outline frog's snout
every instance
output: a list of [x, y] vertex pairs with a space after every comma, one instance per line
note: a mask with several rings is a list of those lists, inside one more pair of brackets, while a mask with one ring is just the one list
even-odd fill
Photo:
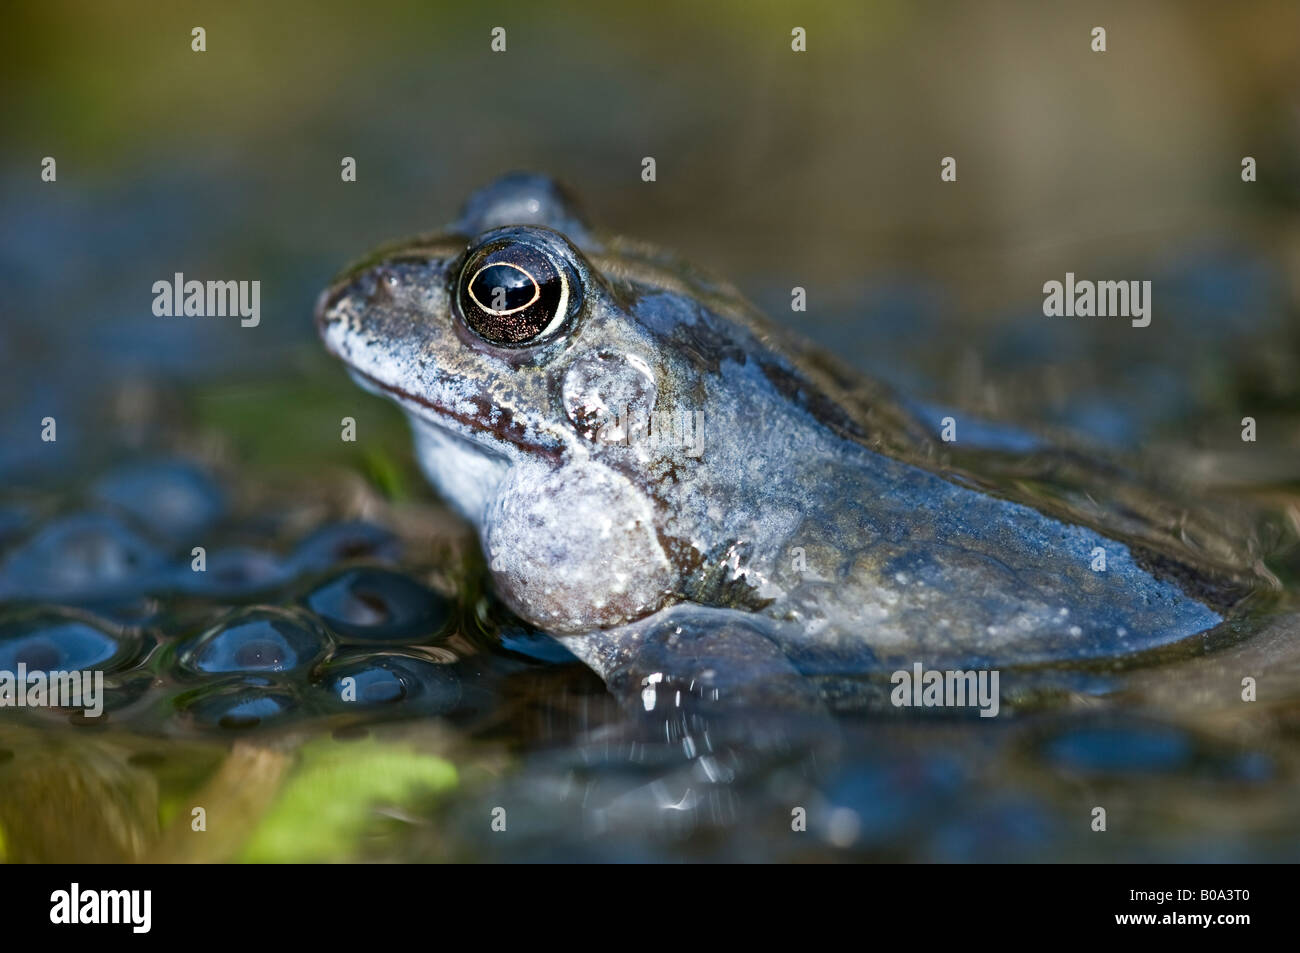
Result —
[[313, 311], [313, 321], [317, 335], [329, 353], [334, 357], [346, 360], [345, 346], [348, 326], [343, 320], [345, 313], [339, 306], [349, 292], [352, 282], [330, 285], [318, 295]]
[[[339, 354], [335, 339], [361, 332], [362, 316], [393, 304], [396, 289], [400, 282], [392, 267], [385, 262], [350, 272], [331, 283], [317, 298], [313, 314], [317, 332], [331, 352]], [[345, 321], [350, 315], [353, 320]]]
[[338, 299], [338, 293], [335, 288], [330, 287], [321, 291], [316, 300], [313, 310], [313, 320], [318, 333], [323, 335], [324, 329], [327, 324], [334, 320], [333, 307]]

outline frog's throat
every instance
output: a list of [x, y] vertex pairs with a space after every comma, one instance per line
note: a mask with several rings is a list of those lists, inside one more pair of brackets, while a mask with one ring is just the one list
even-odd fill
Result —
[[380, 380], [354, 367], [348, 366], [349, 374], [362, 389], [394, 400], [412, 418], [430, 426], [438, 427], [491, 454], [494, 450], [487, 442], [494, 441], [501, 449], [499, 455], [508, 456], [511, 449], [522, 457], [558, 465], [563, 459], [562, 448], [530, 440], [524, 430], [506, 413], [491, 414], [486, 407], [480, 413], [469, 414]]
[[408, 412], [421, 468], [442, 497], [481, 533], [484, 527], [488, 508], [511, 465], [509, 460], [479, 443], [467, 439], [421, 416]]

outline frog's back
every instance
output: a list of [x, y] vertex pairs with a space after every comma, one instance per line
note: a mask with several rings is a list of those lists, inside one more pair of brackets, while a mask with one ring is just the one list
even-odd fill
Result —
[[[696, 282], [692, 299], [644, 301], [672, 353], [711, 363], [705, 466], [667, 483], [660, 495], [667, 537], [698, 540], [697, 526], [710, 526], [712, 547], [698, 553], [688, 592], [694, 602], [758, 613], [771, 622], [786, 654], [805, 670], [861, 670], [919, 660], [935, 665], [1022, 664], [1128, 655], [1164, 646], [1216, 628], [1251, 593], [1274, 583], [1252, 552], [1227, 526], [1200, 516], [1132, 471], [1038, 437], [1016, 454], [941, 443], [891, 392], [788, 334], [724, 293], [712, 302]], [[1055, 499], [1021, 490], [1033, 477], [1050, 480], [1060, 480]]]

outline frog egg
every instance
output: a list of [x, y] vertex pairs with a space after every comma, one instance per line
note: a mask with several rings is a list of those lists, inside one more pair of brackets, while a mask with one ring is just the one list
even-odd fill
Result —
[[179, 662], [182, 669], [191, 673], [203, 675], [241, 672], [252, 673], [284, 673], [305, 671], [325, 656], [331, 647], [330, 639], [312, 622], [291, 611], [267, 608], [255, 608], [237, 612], [206, 631], [182, 651]]
[[88, 598], [110, 594], [121, 596], [143, 589], [165, 561], [162, 552], [116, 517], [108, 514], [89, 512], [60, 518], [47, 524], [33, 537], [13, 551], [0, 570], [0, 596], [15, 595], [25, 598]]
[[326, 570], [344, 561], [358, 559], [395, 560], [401, 553], [400, 539], [392, 532], [375, 524], [359, 521], [347, 521], [320, 528], [299, 544], [290, 561], [295, 571]]
[[345, 641], [410, 643], [445, 637], [451, 615], [451, 603], [443, 596], [402, 574], [387, 570], [366, 567], [346, 571], [330, 579], [307, 595], [303, 602]]
[[91, 492], [97, 499], [127, 512], [161, 536], [171, 539], [190, 537], [199, 533], [218, 519], [225, 510], [224, 497], [215, 482], [201, 469], [183, 461], [161, 461], [120, 467], [94, 483]]
[[314, 682], [326, 705], [335, 710], [383, 708], [400, 704], [402, 708], [424, 714], [440, 714], [452, 710], [461, 699], [461, 683], [456, 673], [449, 667], [414, 654], [388, 651], [340, 657], [324, 665]]
[[174, 585], [181, 592], [221, 599], [232, 599], [264, 592], [281, 586], [291, 578], [291, 572], [274, 553], [243, 547], [215, 551], [206, 555], [204, 572], [197, 572], [187, 563], [177, 568], [173, 574]]
[[300, 700], [291, 688], [263, 679], [248, 678], [224, 681], [182, 694], [173, 702], [181, 716], [202, 727], [239, 731], [252, 729], [283, 718], [300, 707]]
[[33, 616], [0, 625], [0, 671], [14, 672], [21, 663], [30, 671], [45, 671], [111, 670], [120, 667], [137, 653], [138, 639], [114, 632], [108, 625], [89, 621], [73, 614], [53, 612], [44, 612]]

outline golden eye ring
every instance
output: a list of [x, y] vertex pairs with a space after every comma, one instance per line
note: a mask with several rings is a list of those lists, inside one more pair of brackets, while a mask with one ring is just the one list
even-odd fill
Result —
[[[467, 290], [474, 303], [483, 311], [501, 317], [521, 311], [537, 302], [541, 296], [541, 288], [537, 280], [523, 268], [516, 264], [507, 262], [500, 262], [484, 266], [468, 279]], [[485, 304], [479, 300], [474, 289], [475, 282], [484, 272], [492, 268], [502, 267], [510, 268], [520, 272], [530, 281], [534, 290], [531, 298], [525, 303], [506, 310], [497, 309]]]
[[529, 347], [554, 338], [579, 303], [575, 277], [567, 263], [556, 259], [549, 250], [529, 242], [506, 237], [487, 240], [468, 252], [458, 278], [454, 295], [462, 319], [471, 331], [491, 345], [508, 348]]

